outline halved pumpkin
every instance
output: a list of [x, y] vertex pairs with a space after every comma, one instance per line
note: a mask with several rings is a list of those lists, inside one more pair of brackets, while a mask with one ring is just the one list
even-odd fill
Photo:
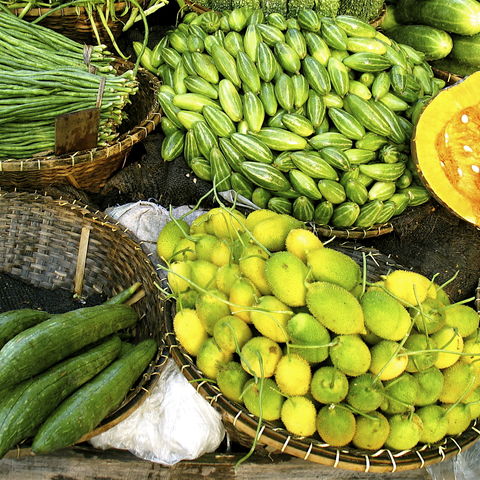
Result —
[[412, 155], [423, 181], [434, 197], [454, 213], [474, 225], [480, 226], [480, 72], [476, 72], [457, 83], [440, 91], [429, 103], [419, 117], [412, 140]]

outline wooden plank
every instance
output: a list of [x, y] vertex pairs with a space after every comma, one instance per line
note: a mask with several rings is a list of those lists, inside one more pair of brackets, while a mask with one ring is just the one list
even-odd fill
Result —
[[360, 473], [326, 467], [289, 456], [274, 455], [273, 458], [254, 455], [235, 469], [235, 464], [245, 454], [241, 453], [229, 454], [207, 454], [196, 460], [184, 461], [170, 467], [147, 461], [138, 458], [128, 452], [117, 450], [100, 451], [89, 447], [76, 447], [59, 451], [53, 454], [34, 456], [27, 450], [10, 453], [0, 462], [0, 479], [17, 480], [134, 480], [142, 479], [157, 480], [189, 480], [203, 478], [225, 480], [292, 480], [373, 480], [381, 479], [396, 480], [429, 480], [430, 476], [424, 468], [400, 473], [384, 474]]

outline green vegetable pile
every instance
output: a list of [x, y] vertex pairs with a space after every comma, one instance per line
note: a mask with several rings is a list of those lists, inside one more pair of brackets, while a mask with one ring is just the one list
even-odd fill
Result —
[[125, 339], [124, 330], [137, 324], [138, 315], [133, 308], [123, 303], [133, 295], [141, 284], [137, 283], [100, 305], [82, 308], [61, 314], [51, 315], [46, 312], [27, 308], [0, 313], [0, 388], [2, 392], [0, 406], [0, 459], [20, 441], [33, 438], [32, 449], [35, 453], [45, 453], [71, 445], [90, 432], [109, 414], [119, 407], [126, 395], [151, 361], [157, 349], [156, 341], [152, 339], [144, 340], [135, 345], [120, 339], [121, 334]]
[[410, 206], [418, 205], [428, 200], [429, 195], [418, 179], [409, 155], [412, 130], [424, 102], [444, 86], [444, 82], [435, 78], [423, 55], [407, 46], [391, 41], [367, 23], [351, 16], [319, 17], [314, 10], [302, 10], [294, 20], [275, 12], [264, 17], [263, 11], [242, 8], [219, 14], [211, 11], [200, 15], [192, 12], [152, 50], [146, 52], [140, 61], [156, 71], [163, 81], [159, 99], [165, 115], [162, 124], [166, 137], [162, 146], [162, 158], [168, 162], [182, 154], [197, 176], [215, 183], [219, 191], [231, 188], [260, 207], [291, 214], [302, 221], [313, 221], [321, 225], [365, 228], [384, 223]]
[[130, 96], [135, 94], [138, 88], [134, 72], [130, 70], [118, 76], [111, 64], [113, 59], [104, 46], [86, 47], [46, 28], [23, 21], [14, 16], [0, 12], [0, 47], [2, 51], [0, 58], [0, 133], [2, 140], [0, 147], [0, 158], [27, 158], [35, 155], [52, 153], [55, 147], [55, 120], [58, 115], [95, 107], [100, 103], [100, 116], [98, 146], [104, 146], [116, 139], [118, 135], [117, 128], [125, 117], [124, 107], [129, 101]]
[[419, 2], [415, 0], [400, 0], [387, 6], [387, 14], [382, 25], [388, 36], [395, 40], [409, 45], [416, 49], [425, 53], [427, 60], [432, 61], [432, 66], [442, 70], [462, 76], [471, 74], [480, 68], [480, 3], [475, 0], [423, 0]]

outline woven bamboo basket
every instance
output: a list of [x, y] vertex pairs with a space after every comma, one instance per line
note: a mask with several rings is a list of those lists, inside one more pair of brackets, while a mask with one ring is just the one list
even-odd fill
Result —
[[[94, 31], [97, 31], [101, 43], [107, 45], [111, 46], [112, 44], [110, 37], [96, 10], [93, 10], [90, 18], [85, 8], [80, 6], [72, 6], [54, 10], [48, 7], [32, 7], [23, 18], [26, 21], [31, 22], [43, 15], [48, 14], [39, 24], [56, 31], [75, 41], [88, 44], [97, 44], [97, 38]], [[118, 38], [122, 32], [123, 25], [128, 19], [131, 9], [124, 13], [127, 7], [127, 3], [122, 1], [114, 2], [115, 19], [108, 15], [107, 24], [109, 29], [114, 39]], [[17, 16], [23, 11], [23, 8], [15, 8], [10, 10]], [[105, 8], [103, 5], [102, 8], [105, 14]], [[141, 6], [144, 3], [140, 1]]]
[[63, 289], [84, 297], [97, 293], [111, 297], [136, 282], [141, 282], [142, 286], [138, 300], [132, 306], [140, 316], [136, 326], [124, 333], [134, 343], [147, 338], [154, 338], [159, 344], [157, 355], [117, 409], [106, 417], [99, 426], [79, 440], [84, 441], [109, 429], [127, 417], [140, 406], [156, 382], [165, 362], [163, 335], [161, 329], [165, 308], [164, 299], [155, 284], [158, 280], [157, 272], [141, 245], [120, 225], [116, 224], [101, 212], [94, 212], [83, 206], [61, 200], [55, 200], [50, 197], [26, 192], [0, 192], [0, 271], [14, 276], [34, 286], [49, 289]]
[[[221, 414], [226, 429], [232, 440], [239, 442], [243, 446], [250, 448], [256, 437], [257, 441], [255, 448], [256, 453], [268, 455], [285, 453], [309, 461], [332, 467], [355, 471], [378, 473], [412, 470], [440, 462], [453, 456], [472, 445], [480, 435], [480, 426], [473, 422], [464, 433], [456, 437], [447, 437], [436, 445], [417, 445], [413, 450], [395, 451], [384, 448], [375, 452], [357, 449], [353, 447], [333, 447], [321, 442], [320, 437], [297, 437], [289, 433], [279, 423], [264, 421], [260, 426], [258, 417], [253, 415], [243, 406], [226, 398], [214, 383], [205, 381], [204, 374], [196, 367], [194, 359], [179, 345], [175, 336], [172, 322], [175, 311], [173, 305], [169, 304], [170, 312], [164, 317], [166, 342], [172, 357], [179, 366], [188, 381], [195, 385], [198, 392]], [[348, 255], [362, 265], [364, 257], [367, 264], [367, 281], [378, 281], [381, 275], [401, 267], [385, 255], [376, 250], [357, 246], [350, 242], [336, 243], [330, 246]]]
[[436, 77], [445, 81], [447, 85], [451, 85], [463, 79], [461, 76], [435, 68], [431, 67]]
[[[0, 160], [0, 188], [8, 190], [15, 189], [30, 191], [36, 191], [51, 185], [70, 184], [77, 188], [92, 192], [98, 192], [112, 174], [123, 166], [133, 146], [145, 139], [148, 134], [154, 130], [161, 120], [161, 111], [157, 96], [160, 85], [159, 79], [144, 69], [139, 69], [137, 76], [139, 83], [138, 91], [131, 99], [131, 103], [125, 109], [129, 119], [120, 126], [121, 135], [115, 142], [105, 147], [100, 147], [58, 156], [53, 155], [34, 157], [26, 159], [12, 159]], [[133, 68], [133, 63], [118, 59], [115, 67], [120, 73]]]

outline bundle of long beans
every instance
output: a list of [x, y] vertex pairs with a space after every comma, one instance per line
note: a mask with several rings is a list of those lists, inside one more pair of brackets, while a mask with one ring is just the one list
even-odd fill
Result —
[[103, 146], [111, 142], [118, 136], [117, 128], [124, 118], [124, 108], [138, 88], [133, 71], [129, 70], [121, 75], [116, 75], [109, 52], [102, 46], [87, 48], [57, 33], [43, 27], [30, 24], [11, 15], [0, 13], [0, 117], [0, 158], [27, 158], [37, 154], [47, 154], [55, 149], [55, 119], [59, 115], [99, 106], [100, 112], [98, 145]]

